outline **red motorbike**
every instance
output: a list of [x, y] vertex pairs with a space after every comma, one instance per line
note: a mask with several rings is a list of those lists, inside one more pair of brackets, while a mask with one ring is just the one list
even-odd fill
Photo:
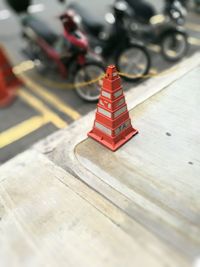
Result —
[[62, 77], [67, 78], [74, 83], [74, 87], [79, 96], [85, 100], [90, 101], [95, 101], [98, 99], [100, 91], [100, 85], [101, 81], [94, 83], [86, 83], [92, 80], [95, 80], [104, 74], [104, 67], [102, 61], [95, 54], [90, 52], [87, 37], [79, 29], [74, 19], [73, 11], [69, 10], [59, 17], [62, 23], [64, 29], [63, 34], [59, 35], [54, 32], [41, 20], [34, 16], [27, 14], [21, 19], [23, 37], [24, 37], [27, 43], [26, 54], [28, 54], [29, 58], [34, 61], [37, 69], [40, 73], [47, 70], [49, 71], [58, 72]]

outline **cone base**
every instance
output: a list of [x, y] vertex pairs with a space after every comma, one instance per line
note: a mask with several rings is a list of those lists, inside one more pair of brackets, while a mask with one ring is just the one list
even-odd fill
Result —
[[98, 135], [96, 134], [92, 131], [89, 132], [88, 135], [90, 137], [103, 145], [108, 148], [112, 151], [115, 151], [123, 145], [128, 141], [134, 136], [137, 134], [138, 134], [138, 130], [137, 130], [133, 128], [132, 127], [132, 131], [119, 141], [117, 143], [113, 144], [109, 143], [103, 139]]

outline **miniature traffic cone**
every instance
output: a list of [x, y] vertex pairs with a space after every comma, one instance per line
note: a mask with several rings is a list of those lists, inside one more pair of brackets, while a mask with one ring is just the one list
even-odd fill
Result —
[[131, 122], [127, 108], [123, 91], [121, 84], [121, 79], [118, 74], [115, 66], [111, 65], [107, 69], [105, 78], [103, 80], [103, 85], [101, 89], [101, 93], [98, 101], [96, 116], [93, 128], [88, 134], [89, 137], [91, 137], [100, 143], [107, 147], [113, 151], [117, 150], [121, 146], [125, 143], [131, 138], [139, 132], [131, 126]]
[[18, 86], [22, 85], [21, 81], [15, 76], [13, 72], [12, 67], [5, 53], [3, 48], [0, 45], [0, 107], [3, 106], [5, 106], [11, 102], [14, 98], [16, 94], [16, 90]]

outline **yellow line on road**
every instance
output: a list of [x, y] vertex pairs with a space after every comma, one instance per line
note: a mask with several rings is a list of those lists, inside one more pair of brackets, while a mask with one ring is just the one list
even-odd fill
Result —
[[63, 128], [67, 126], [67, 123], [60, 118], [40, 101], [38, 99], [27, 92], [22, 89], [18, 91], [19, 96], [27, 103], [36, 110], [41, 113], [41, 115], [35, 116], [27, 120], [22, 122], [17, 125], [12, 127], [5, 131], [0, 134], [0, 149], [20, 139], [37, 130], [48, 123], [52, 123], [58, 128]]
[[40, 116], [36, 116], [24, 121], [17, 125], [7, 130], [0, 134], [0, 149], [18, 140], [35, 131], [41, 127], [49, 122], [48, 118], [46, 117]]
[[56, 114], [50, 110], [47, 106], [43, 104], [43, 102], [39, 100], [35, 97], [29, 93], [24, 90], [19, 90], [19, 92], [18, 93], [21, 98], [36, 110], [42, 114], [45, 119], [46, 120], [53, 123], [57, 128], [63, 128], [67, 126], [67, 123], [63, 120]]
[[[188, 40], [189, 43], [196, 46], [200, 46], [200, 39], [193, 37], [189, 37]], [[160, 48], [158, 45], [154, 45], [150, 44], [152, 45], [148, 45], [148, 49], [154, 52], [159, 53], [161, 49]]]
[[20, 77], [27, 87], [37, 94], [45, 100], [47, 101], [53, 106], [57, 109], [64, 113], [70, 117], [75, 120], [79, 119], [81, 115], [76, 111], [74, 109], [67, 105], [58, 98], [53, 94], [49, 92], [44, 88], [33, 81], [26, 75], [24, 74], [20, 74]]
[[149, 72], [150, 75], [153, 75], [158, 74], [158, 69], [155, 68], [151, 68]]
[[162, 50], [161, 49], [159, 45], [149, 44], [148, 47], [148, 49], [156, 53], [158, 53]]
[[13, 68], [13, 72], [17, 75], [21, 74], [21, 73], [25, 72], [34, 68], [34, 62], [30, 60], [26, 60], [28, 61], [21, 62], [21, 63], [14, 67]]
[[186, 26], [186, 28], [191, 29], [189, 30], [200, 32], [200, 25], [199, 24], [191, 23], [187, 23]]
[[189, 43], [196, 46], [200, 46], [200, 39], [192, 37], [189, 37], [188, 40]]

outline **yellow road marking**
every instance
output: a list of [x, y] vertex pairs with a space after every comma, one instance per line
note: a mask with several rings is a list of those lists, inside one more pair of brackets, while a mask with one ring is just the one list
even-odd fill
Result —
[[[189, 37], [188, 40], [189, 43], [193, 45], [200, 46], [200, 39], [193, 37]], [[160, 51], [160, 47], [156, 45], [148, 45], [148, 49], [154, 52], [159, 53]]]
[[67, 126], [67, 123], [63, 120], [56, 114], [50, 110], [47, 106], [42, 103], [43, 102], [39, 100], [35, 97], [27, 92], [23, 90], [19, 90], [19, 92], [18, 93], [21, 98], [36, 110], [42, 114], [45, 119], [46, 120], [53, 123], [57, 128], [63, 128]]
[[192, 37], [189, 37], [188, 40], [189, 43], [193, 45], [200, 46], [200, 39]]
[[[45, 84], [48, 86], [55, 86], [60, 88], [58, 89], [74, 89], [78, 87], [83, 87], [88, 86], [95, 83], [99, 82], [99, 81], [104, 75], [103, 73], [103, 75], [91, 80], [83, 82], [75, 83], [62, 83], [51, 81], [53, 80], [45, 79], [45, 78], [38, 74], [37, 73], [36, 79], [41, 78], [42, 77], [42, 81], [45, 81]], [[13, 72], [17, 75], [21, 75], [27, 71], [33, 69], [35, 66], [34, 62], [30, 60], [22, 62], [14, 67], [13, 68]]]
[[44, 88], [33, 81], [26, 75], [24, 74], [20, 74], [20, 77], [27, 87], [44, 99], [49, 102], [52, 106], [56, 107], [56, 108], [70, 117], [75, 120], [79, 119], [81, 116], [79, 113], [72, 108], [68, 106], [64, 103], [58, 98], [53, 94], [49, 92]]
[[160, 46], [152, 44], [149, 44], [148, 47], [148, 49], [154, 52], [159, 53], [161, 49]]
[[34, 67], [35, 66], [33, 61], [29, 60], [27, 61], [21, 62], [21, 63], [14, 67], [13, 68], [13, 72], [17, 75], [18, 75], [29, 70], [33, 69]]
[[22, 89], [18, 91], [19, 96], [26, 102], [36, 110], [41, 113], [41, 115], [35, 116], [14, 126], [0, 134], [0, 149], [24, 137], [40, 128], [48, 123], [52, 123], [58, 128], [63, 128], [67, 126], [67, 123], [61, 119], [53, 112], [47, 107], [39, 100], [24, 90]]
[[187, 23], [186, 26], [187, 28], [193, 31], [195, 31], [200, 32], [200, 25], [199, 24], [191, 23]]
[[149, 74], [153, 75], [158, 74], [158, 70], [155, 68], [151, 68]]
[[0, 134], [0, 149], [18, 140], [35, 131], [41, 127], [49, 122], [48, 118], [46, 117], [40, 116], [36, 116], [24, 121], [17, 125], [7, 130]]

